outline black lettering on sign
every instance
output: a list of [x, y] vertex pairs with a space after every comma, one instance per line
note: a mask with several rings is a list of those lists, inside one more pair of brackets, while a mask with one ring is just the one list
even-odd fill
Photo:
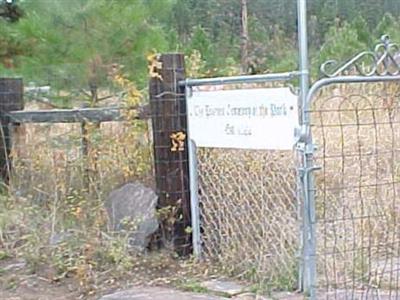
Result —
[[286, 116], [287, 114], [287, 109], [285, 104], [280, 105], [272, 104], [270, 106], [271, 116]]

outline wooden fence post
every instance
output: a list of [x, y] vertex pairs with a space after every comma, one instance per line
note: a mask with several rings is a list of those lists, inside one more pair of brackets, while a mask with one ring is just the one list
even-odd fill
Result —
[[12, 111], [23, 110], [24, 105], [23, 98], [23, 82], [22, 78], [0, 78], [0, 120], [1, 124], [0, 141], [0, 175], [2, 180], [5, 184], [9, 183], [11, 164], [10, 156], [12, 144], [11, 140], [12, 136], [9, 113]]
[[189, 255], [192, 250], [190, 229], [190, 215], [189, 175], [188, 162], [188, 153], [186, 135], [187, 126], [186, 101], [184, 88], [179, 86], [178, 82], [185, 79], [184, 58], [183, 54], [164, 54], [154, 58], [150, 66], [150, 104], [152, 117], [156, 186], [156, 190], [159, 197], [158, 207], [161, 215], [161, 233], [165, 247], [169, 245], [180, 255]]

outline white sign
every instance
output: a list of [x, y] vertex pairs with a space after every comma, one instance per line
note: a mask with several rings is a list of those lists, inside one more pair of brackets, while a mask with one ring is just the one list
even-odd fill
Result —
[[295, 141], [294, 135], [295, 129], [298, 125], [298, 97], [287, 88], [271, 88], [269, 89], [252, 89], [209, 91], [194, 91], [188, 99], [188, 121], [190, 138], [200, 147], [234, 148], [247, 149], [265, 149], [288, 150], [293, 149]]

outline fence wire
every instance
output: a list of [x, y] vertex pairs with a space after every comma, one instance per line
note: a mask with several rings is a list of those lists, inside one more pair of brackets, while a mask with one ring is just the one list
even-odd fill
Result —
[[[84, 273], [85, 278], [93, 278], [105, 269], [115, 270], [114, 263], [122, 270], [131, 270], [135, 264], [133, 253], [143, 252], [149, 243], [140, 244], [145, 231], [135, 217], [126, 217], [120, 227], [115, 226], [111, 212], [111, 203], [116, 201], [110, 193], [122, 187], [127, 183], [133, 183], [141, 188], [148, 187], [154, 190], [152, 138], [149, 120], [137, 119], [139, 112], [130, 107], [145, 104], [145, 97], [137, 96], [136, 89], [122, 76], [109, 79], [108, 85], [97, 85], [93, 92], [94, 98], [90, 99], [88, 87], [82, 91], [82, 97], [71, 96], [69, 86], [51, 86], [43, 94], [39, 86], [27, 91], [36, 93], [25, 97], [25, 107], [14, 108], [15, 102], [21, 100], [22, 88], [10, 92], [2, 86], [0, 96], [2, 105], [1, 109], [0, 156], [2, 164], [0, 184], [0, 217], [2, 224], [0, 240], [0, 248], [25, 259], [35, 272], [37, 265], [44, 264], [54, 271], [54, 277], [79, 276]], [[77, 112], [81, 104], [100, 108], [119, 107], [122, 115], [121, 122], [90, 122], [78, 117], [75, 123], [68, 123], [62, 118], [53, 119], [46, 123], [12, 123], [12, 111], [24, 109], [26, 113], [46, 110], [50, 111], [62, 107], [56, 98], [58, 94], [63, 95], [63, 99], [69, 103], [64, 107], [76, 107], [72, 112]], [[87, 281], [83, 289], [92, 289], [91, 282]], [[144, 100], [133, 105], [129, 100]], [[110, 90], [109, 85], [114, 88], [117, 94]], [[128, 215], [134, 209], [128, 207]], [[4, 171], [4, 161], [8, 162]], [[124, 81], [119, 85], [117, 80]]]
[[52, 199], [56, 193], [62, 198], [73, 190], [89, 193], [96, 199], [105, 199], [110, 191], [126, 182], [139, 180], [148, 185], [153, 186], [151, 163], [152, 159], [150, 138], [147, 131], [147, 121], [132, 121], [85, 124], [85, 131], [82, 133], [82, 124], [78, 123], [60, 124], [23, 124], [15, 126], [11, 137], [13, 145], [10, 157], [12, 163], [11, 180], [11, 185], [17, 194], [28, 196], [39, 201], [46, 199]]
[[400, 155], [400, 118], [399, 101], [400, 88], [397, 83], [365, 84], [345, 84], [323, 89], [313, 104], [311, 110], [312, 130], [314, 141], [319, 147], [316, 156], [316, 164], [323, 168], [316, 173], [317, 237], [317, 262], [319, 299], [400, 299], [399, 285], [400, 277], [400, 224], [398, 220], [400, 205], [398, 196], [400, 191], [399, 163]]
[[[100, 60], [94, 60], [86, 64], [68, 64], [35, 68], [24, 72], [24, 111], [30, 111], [72, 108], [77, 109], [86, 107], [95, 108], [120, 108], [124, 121], [116, 122], [92, 123], [84, 121], [73, 123], [32, 123], [14, 124], [10, 137], [12, 145], [10, 156], [12, 163], [12, 177], [11, 183], [18, 193], [27, 190], [51, 195], [57, 187], [54, 181], [58, 177], [65, 190], [72, 188], [95, 193], [102, 198], [110, 191], [126, 182], [140, 179], [144, 183], [154, 188], [152, 176], [152, 143], [148, 120], [137, 120], [136, 116], [142, 113], [134, 110], [139, 106], [145, 104], [145, 95], [137, 89], [124, 65], [127, 60], [122, 58], [106, 64]], [[3, 107], [6, 112], [19, 109]]]
[[264, 151], [244, 150], [212, 149], [198, 148], [199, 196], [200, 200], [202, 252], [205, 259], [220, 266], [223, 270], [232, 275], [264, 284], [264, 287], [293, 289], [296, 285], [298, 262], [299, 227], [297, 217], [296, 188], [296, 179], [294, 157], [291, 151]]

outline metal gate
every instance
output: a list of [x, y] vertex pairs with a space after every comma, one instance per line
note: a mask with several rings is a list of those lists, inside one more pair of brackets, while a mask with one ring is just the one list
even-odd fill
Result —
[[321, 66], [321, 70], [325, 77], [314, 84], [307, 97], [307, 104], [304, 108], [303, 141], [302, 148], [304, 156], [302, 181], [303, 185], [305, 230], [304, 264], [305, 288], [309, 292], [312, 299], [399, 299], [400, 261], [400, 228], [399, 224], [400, 202], [399, 198], [400, 188], [399, 166], [400, 152], [400, 112], [399, 108], [400, 84], [400, 69], [395, 57], [399, 48], [384, 36], [373, 52], [362, 52], [349, 61], [341, 65], [330, 61]]
[[[247, 279], [263, 285], [264, 289], [277, 288], [291, 290], [297, 287], [299, 258], [299, 227], [296, 181], [296, 165], [294, 152], [290, 150], [263, 150], [231, 149], [196, 147], [194, 142], [190, 143], [191, 189], [192, 206], [193, 236], [194, 251], [196, 256], [201, 257], [203, 261], [209, 261], [211, 266], [238, 278]], [[290, 80], [297, 76], [297, 72], [292, 73], [272, 74], [211, 79], [188, 79], [185, 83], [188, 94], [194, 89], [210, 91], [212, 85], [219, 85], [218, 89], [229, 89], [238, 87], [247, 89], [286, 86]]]

